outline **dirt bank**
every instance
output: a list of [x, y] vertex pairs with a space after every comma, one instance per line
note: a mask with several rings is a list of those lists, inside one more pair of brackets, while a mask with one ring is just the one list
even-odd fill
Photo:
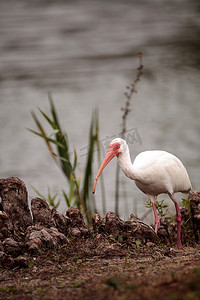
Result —
[[90, 245], [84, 245], [84, 240], [72, 241], [77, 244], [71, 246], [75, 252], [69, 255], [70, 250], [65, 247], [56, 253], [50, 252], [37, 257], [29, 258], [29, 262], [27, 268], [1, 269], [0, 276], [0, 299], [50, 299], [136, 299], [163, 299], [176, 300], [181, 299], [192, 300], [200, 299], [200, 247], [184, 247], [180, 249], [175, 249], [164, 247], [159, 247], [151, 244], [131, 250], [128, 255], [121, 257], [117, 256], [109, 257], [87, 256], [85, 247]]
[[157, 236], [152, 227], [146, 224], [133, 215], [127, 221], [121, 220], [114, 212], [109, 212], [103, 218], [97, 214], [93, 216], [93, 223], [91, 227], [86, 226], [83, 216], [77, 208], [69, 208], [65, 215], [60, 214], [43, 199], [34, 197], [31, 202], [31, 213], [28, 205], [27, 192], [24, 182], [17, 178], [0, 179], [0, 195], [1, 199], [0, 214], [0, 299], [93, 299], [108, 299], [125, 300], [132, 299], [193, 300], [200, 299], [200, 247], [199, 243], [200, 231], [200, 193], [194, 191], [190, 195], [189, 208], [181, 208], [182, 226], [182, 248], [176, 248], [176, 222], [168, 223], [166, 218], [161, 220]]

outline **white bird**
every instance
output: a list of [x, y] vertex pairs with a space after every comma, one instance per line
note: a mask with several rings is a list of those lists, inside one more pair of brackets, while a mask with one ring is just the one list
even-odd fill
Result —
[[128, 146], [125, 140], [118, 138], [112, 140], [109, 146], [108, 152], [99, 169], [94, 182], [93, 193], [95, 192], [97, 181], [101, 173], [107, 164], [117, 155], [119, 165], [126, 176], [135, 181], [136, 186], [149, 197], [152, 204], [155, 218], [155, 232], [157, 233], [159, 222], [159, 218], [156, 209], [155, 201], [157, 196], [162, 193], [167, 193], [174, 203], [176, 209], [177, 231], [177, 246], [181, 247], [181, 216], [175, 194], [179, 192], [188, 193], [191, 189], [191, 183], [187, 172], [181, 161], [175, 156], [165, 151], [155, 150], [142, 152], [138, 155], [137, 155], [132, 165]]

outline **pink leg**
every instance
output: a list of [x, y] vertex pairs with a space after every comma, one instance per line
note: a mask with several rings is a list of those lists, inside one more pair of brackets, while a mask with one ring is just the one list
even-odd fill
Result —
[[159, 225], [159, 218], [157, 213], [156, 206], [154, 202], [152, 202], [153, 209], [155, 218], [155, 233], [157, 234], [158, 229]]
[[176, 213], [177, 227], [177, 247], [181, 247], [181, 216], [179, 208], [177, 203], [175, 202]]

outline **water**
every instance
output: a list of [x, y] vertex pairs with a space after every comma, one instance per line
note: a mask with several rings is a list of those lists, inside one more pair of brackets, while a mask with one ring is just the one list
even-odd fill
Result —
[[[83, 172], [86, 156], [85, 148], [87, 144], [90, 121], [92, 112], [95, 107], [99, 107], [100, 125], [100, 136], [104, 147], [113, 136], [117, 136], [120, 131], [122, 113], [120, 109], [125, 101], [124, 94], [125, 88], [135, 77], [138, 60], [136, 55], [139, 50], [144, 51], [144, 75], [138, 87], [138, 94], [134, 96], [126, 128], [133, 133], [135, 127], [142, 141], [129, 142], [132, 157], [146, 149], [163, 149], [177, 155], [184, 163], [189, 173], [193, 187], [199, 188], [199, 172], [200, 160], [199, 153], [200, 141], [199, 137], [200, 125], [199, 118], [200, 108], [199, 101], [200, 87], [199, 82], [200, 76], [199, 67], [200, 63], [199, 6], [198, 1], [115, 1], [44, 1], [0, 1], [0, 162], [0, 177], [17, 176], [24, 180], [28, 188], [30, 200], [36, 195], [31, 185], [47, 196], [47, 186], [60, 197], [62, 188], [67, 188], [67, 184], [62, 175], [50, 156], [42, 140], [27, 131], [26, 128], [36, 128], [29, 112], [36, 111], [38, 106], [46, 112], [50, 111], [46, 92], [51, 91], [64, 129], [68, 132], [70, 143], [77, 148], [79, 163], [79, 173]], [[145, 197], [132, 182], [121, 174], [122, 185], [126, 187], [126, 197], [120, 194], [120, 216], [125, 217], [134, 210], [141, 216], [145, 211], [144, 205]], [[104, 172], [107, 200], [107, 210], [114, 210], [114, 188], [116, 160], [113, 160]], [[96, 194], [97, 206], [101, 209], [101, 192], [98, 184]], [[63, 202], [60, 207], [60, 212], [66, 208]], [[96, 162], [95, 172], [99, 169]], [[102, 156], [106, 149], [102, 148]]]

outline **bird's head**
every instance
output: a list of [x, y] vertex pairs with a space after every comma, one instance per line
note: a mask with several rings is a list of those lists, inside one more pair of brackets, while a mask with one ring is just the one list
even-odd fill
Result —
[[96, 176], [93, 188], [93, 193], [95, 193], [95, 192], [97, 181], [101, 173], [106, 166], [114, 157], [119, 155], [125, 151], [127, 147], [127, 145], [126, 141], [120, 138], [115, 138], [110, 142], [109, 147], [107, 154], [102, 163], [100, 167]]
[[108, 153], [111, 152], [116, 155], [113, 156], [118, 156], [119, 154], [124, 152], [128, 146], [127, 145], [126, 141], [121, 138], [116, 138], [112, 140], [109, 145]]

